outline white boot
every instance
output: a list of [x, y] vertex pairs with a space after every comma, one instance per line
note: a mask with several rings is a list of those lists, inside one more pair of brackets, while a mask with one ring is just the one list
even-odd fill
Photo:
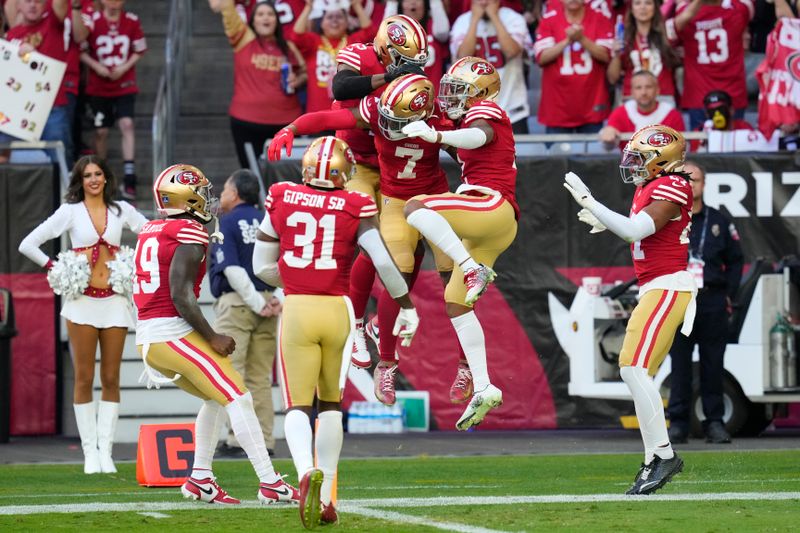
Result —
[[97, 431], [100, 466], [102, 473], [117, 473], [111, 454], [119, 412], [119, 402], [114, 402], [100, 401], [99, 404], [97, 422]]
[[101, 473], [101, 468], [98, 448], [96, 411], [94, 402], [80, 404], [74, 404], [74, 410], [79, 433], [85, 460], [84, 469], [84, 473], [89, 474]]

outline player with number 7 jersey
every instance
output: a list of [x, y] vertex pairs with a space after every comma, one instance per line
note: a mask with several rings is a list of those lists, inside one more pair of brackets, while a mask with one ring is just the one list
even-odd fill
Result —
[[661, 488], [683, 469], [683, 461], [673, 450], [669, 439], [661, 397], [652, 379], [668, 352], [679, 327], [682, 334], [689, 336], [694, 322], [697, 287], [692, 274], [688, 272], [688, 233], [691, 222], [692, 192], [689, 175], [683, 171], [685, 152], [685, 140], [679, 132], [662, 125], [651, 125], [636, 132], [626, 146], [619, 167], [623, 181], [637, 186], [629, 216], [614, 212], [595, 199], [580, 178], [572, 172], [566, 173], [564, 186], [582, 208], [578, 214], [579, 220], [592, 226], [592, 233], [608, 230], [630, 243], [637, 277], [640, 283], [639, 301], [631, 313], [619, 357], [620, 375], [632, 395], [645, 449], [644, 461], [627, 493], [633, 495], [649, 494]]

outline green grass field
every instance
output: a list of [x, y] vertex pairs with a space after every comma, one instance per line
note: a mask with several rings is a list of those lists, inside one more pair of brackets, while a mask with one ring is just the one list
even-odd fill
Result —
[[[655, 496], [630, 498], [622, 496], [635, 474], [641, 459], [639, 455], [483, 456], [479, 457], [343, 460], [339, 469], [339, 529], [362, 531], [526, 531], [558, 529], [590, 531], [796, 531], [800, 522], [800, 451], [771, 451], [767, 452], [703, 452], [682, 454], [686, 462], [685, 470]], [[81, 465], [0, 465], [0, 531], [80, 530], [85, 531], [137, 531], [155, 527], [175, 531], [302, 531], [296, 507], [280, 506], [258, 507], [254, 498], [258, 482], [246, 461], [220, 461], [214, 466], [218, 481], [230, 494], [245, 501], [244, 506], [224, 508], [183, 500], [178, 489], [150, 489], [137, 486], [134, 463], [118, 464], [119, 474], [84, 476]], [[277, 460], [276, 469], [287, 472], [294, 470], [288, 460]]]

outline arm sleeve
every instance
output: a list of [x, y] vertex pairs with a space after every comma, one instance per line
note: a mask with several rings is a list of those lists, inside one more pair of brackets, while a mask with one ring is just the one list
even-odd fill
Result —
[[449, 131], [445, 131], [439, 132], [441, 137], [441, 143], [457, 148], [470, 149], [475, 149], [485, 145], [487, 141], [487, 137], [485, 132], [479, 128], [466, 128]]
[[278, 263], [280, 248], [279, 242], [275, 241], [265, 241], [257, 239], [255, 243], [253, 258], [253, 271], [257, 277], [273, 287], [283, 287], [283, 283], [280, 277]]
[[398, 0], [387, 0], [385, 4], [384, 13], [383, 12], [384, 19], [394, 15], [398, 14], [398, 10], [399, 2]]
[[292, 123], [295, 127], [298, 135], [305, 135], [327, 130], [339, 130], [352, 129], [357, 126], [357, 122], [353, 113], [348, 109], [339, 109], [337, 110], [321, 111], [309, 113], [300, 116]]
[[39, 249], [44, 243], [60, 236], [71, 227], [71, 213], [70, 204], [63, 204], [56, 212], [38, 226], [29, 234], [23, 239], [18, 248], [19, 252], [35, 263], [40, 266], [45, 266], [50, 258]]
[[229, 266], [222, 270], [230, 285], [254, 313], [259, 313], [264, 307], [267, 304], [263, 297], [256, 289], [244, 268], [240, 266]]
[[397, 298], [408, 293], [408, 289], [405, 280], [393, 261], [386, 248], [377, 229], [370, 229], [362, 234], [358, 240], [358, 244], [366, 251], [373, 263], [384, 286], [392, 298]]
[[655, 233], [655, 224], [653, 220], [646, 212], [642, 211], [630, 217], [626, 217], [613, 211], [595, 200], [593, 205], [588, 208], [597, 218], [609, 230], [627, 242], [634, 242], [639, 241]]
[[124, 223], [135, 233], [139, 233], [142, 228], [148, 221], [148, 219], [127, 202], [121, 201], [119, 203], [121, 207]]
[[370, 94], [373, 90], [372, 83], [372, 75], [361, 75], [351, 70], [345, 69], [336, 73], [333, 79], [332, 89], [334, 98], [341, 101], [362, 98]]

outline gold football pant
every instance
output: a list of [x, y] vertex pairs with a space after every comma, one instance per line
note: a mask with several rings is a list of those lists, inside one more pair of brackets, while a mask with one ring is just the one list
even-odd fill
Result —
[[[380, 215], [380, 232], [393, 259], [402, 273], [412, 273], [415, 262], [414, 254], [421, 237], [417, 230], [408, 224], [403, 212], [406, 200], [383, 196], [383, 200]], [[435, 246], [431, 245], [431, 249], [433, 253], [437, 271], [442, 272], [452, 271], [453, 263], [451, 259]]]
[[646, 368], [649, 375], [654, 376], [668, 353], [677, 330], [682, 323], [685, 311], [691, 298], [691, 293], [669, 290], [655, 289], [647, 292], [643, 295], [630, 316], [619, 360], [620, 367], [629, 366]]
[[[477, 196], [452, 193], [446, 193], [437, 195], [420, 195], [413, 198], [443, 216], [461, 240], [467, 250], [475, 261], [491, 267], [502, 252], [508, 248], [516, 236], [517, 226], [514, 210], [510, 203], [498, 195], [483, 195]], [[456, 264], [445, 291], [445, 302], [464, 305], [466, 290], [461, 269]]]
[[[194, 330], [179, 340], [149, 344], [146, 360], [147, 364], [167, 377], [171, 378], [179, 373], [181, 377], [174, 383], [184, 390], [204, 400], [213, 400], [224, 406], [247, 392], [241, 376], [232, 366], [229, 358], [216, 353], [202, 336]], [[142, 346], [138, 346], [141, 355]]]
[[286, 408], [312, 406], [315, 394], [323, 402], [341, 402], [340, 377], [345, 370], [342, 363], [349, 363], [352, 346], [352, 330], [355, 320], [349, 298], [341, 296], [301, 295], [288, 295], [285, 300], [279, 330], [278, 375]]
[[358, 163], [356, 165], [356, 171], [353, 176], [345, 185], [345, 189], [351, 191], [357, 191], [369, 195], [375, 202], [379, 210], [381, 209], [380, 176], [380, 172], [378, 168]]

